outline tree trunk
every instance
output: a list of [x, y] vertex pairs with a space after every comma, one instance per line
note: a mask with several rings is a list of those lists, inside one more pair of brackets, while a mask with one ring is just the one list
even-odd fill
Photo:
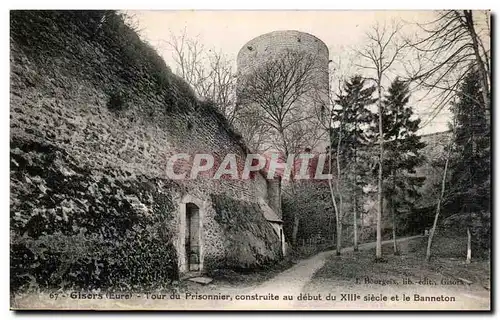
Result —
[[[429, 235], [426, 254], [426, 261], [429, 262], [430, 260], [431, 254], [431, 250], [433, 238], [436, 230], [438, 220], [440, 213], [440, 207], [444, 197], [446, 180], [447, 173], [450, 155], [451, 146], [451, 142], [450, 142], [447, 156], [444, 169], [443, 176], [441, 184], [441, 190], [440, 195], [438, 199], [433, 225]], [[449, 140], [452, 141], [454, 140]]]
[[331, 197], [332, 203], [334, 207], [336, 224], [336, 254], [340, 256], [341, 250], [340, 242], [339, 240], [341, 236], [341, 230], [339, 230], [340, 222], [339, 212], [334, 193], [333, 188], [333, 186], [330, 179], [329, 178], [328, 183]]
[[[337, 255], [340, 255], [340, 249], [341, 251], [340, 245], [338, 240], [339, 238], [339, 231], [338, 227], [340, 223], [339, 208], [338, 208], [335, 196], [331, 179], [328, 179], [328, 184], [332, 202], [334, 209], [335, 213], [336, 229], [336, 235], [335, 235], [337, 239], [336, 243], [336, 247]], [[329, 158], [329, 163], [328, 172], [330, 175], [332, 170], [331, 165], [332, 157], [332, 153], [331, 146], [329, 152], [330, 157]], [[330, 146], [331, 144], [331, 138], [330, 140]]]
[[[396, 211], [394, 207], [394, 203], [393, 201], [392, 194], [390, 194], [387, 201], [388, 205], [388, 210], [390, 211], [392, 222], [392, 230], [393, 250], [393, 254], [395, 255], [399, 255], [399, 253], [396, 234]], [[393, 190], [395, 190], [395, 170], [391, 170], [391, 179], [390, 179], [392, 186]]]
[[393, 228], [392, 229], [393, 247], [394, 256], [395, 255], [399, 255], [398, 244], [397, 246], [396, 229], [396, 224], [395, 211], [393, 205], [392, 200], [389, 200], [389, 206], [390, 206], [389, 210], [391, 211]]
[[395, 218], [394, 209], [390, 209], [392, 210], [393, 222], [393, 228], [392, 232], [393, 242], [393, 251], [394, 255], [399, 255], [398, 244], [397, 245], [396, 231]]
[[472, 12], [471, 10], [464, 10], [464, 14], [466, 22], [466, 26], [470, 36], [472, 40], [472, 45], [474, 52], [481, 79], [482, 94], [486, 110], [486, 117], [489, 125], [490, 121], [490, 104], [489, 93], [490, 93], [488, 81], [489, 77], [484, 64], [485, 62], [482, 60], [479, 49], [478, 37], [474, 27]]
[[[336, 148], [336, 167], [337, 171], [336, 184], [336, 191], [339, 197], [339, 202], [338, 206], [336, 200], [331, 179], [328, 179], [328, 183], [331, 197], [333, 205], [335, 210], [336, 228], [336, 255], [341, 255], [342, 232], [343, 202], [342, 195], [340, 189], [341, 170], [340, 165], [340, 150], [342, 138], [342, 122], [338, 130], [339, 130], [339, 136]], [[328, 130], [330, 146], [329, 151], [329, 164], [328, 171], [330, 175], [332, 172], [332, 145], [331, 134]], [[330, 125], [331, 128], [331, 122]]]
[[337, 236], [336, 243], [337, 241], [336, 248], [336, 254], [337, 256], [341, 255], [342, 245], [342, 223], [340, 219], [339, 218], [339, 222], [337, 224]]
[[[357, 213], [357, 204], [358, 206], [357, 199], [358, 194], [357, 173], [357, 151], [355, 147], [354, 152], [354, 168], [353, 172], [354, 178], [354, 187], [353, 208], [354, 206], [353, 215], [353, 251], [359, 251], [358, 244], [358, 234]], [[354, 132], [357, 133], [357, 131]], [[356, 125], [357, 127], [357, 122]]]
[[339, 202], [337, 218], [337, 247], [336, 254], [341, 256], [342, 242], [342, 230], [343, 208], [343, 198], [341, 188], [341, 176], [340, 156], [340, 152], [342, 137], [342, 123], [339, 128], [339, 135], [336, 154], [336, 166], [337, 170], [336, 189], [339, 198]]
[[[297, 237], [299, 224], [300, 220], [299, 213], [295, 210], [293, 210], [293, 220], [292, 233], [292, 237], [291, 241], [293, 245], [297, 245]], [[288, 160], [289, 152], [288, 147], [284, 133], [283, 129], [280, 129], [279, 131], [283, 140], [284, 145], [284, 149], [286, 160], [287, 162]], [[290, 186], [292, 194], [293, 195], [295, 196], [294, 177], [294, 169], [293, 167], [290, 173]], [[293, 163], [295, 159], [295, 155], [294, 158], [292, 162]]]
[[365, 211], [361, 210], [360, 215], [360, 220], [359, 218], [360, 224], [360, 230], [358, 240], [358, 245], [362, 243], [363, 243], [364, 237], [364, 212]]
[[341, 254], [341, 222], [339, 208], [336, 201], [335, 195], [333, 190], [333, 186], [331, 180], [332, 179], [328, 179], [328, 183], [332, 202], [335, 211], [336, 229], [336, 254], [339, 255]]
[[[293, 210], [293, 217], [292, 234], [291, 243], [294, 245], [298, 244], [297, 243], [297, 237], [300, 220], [299, 212], [296, 211], [298, 210]], [[295, 186], [293, 179], [290, 179], [290, 187], [292, 195], [295, 197], [296, 193]], [[286, 156], [288, 159], [288, 154]]]
[[381, 245], [382, 240], [381, 227], [381, 219], [383, 211], [383, 154], [384, 150], [383, 145], [383, 138], [382, 105], [381, 80], [380, 76], [377, 84], [378, 90], [378, 107], [379, 119], [378, 123], [379, 127], [379, 159], [378, 182], [378, 207], [376, 224], [376, 258], [381, 260], [382, 256], [382, 252]]
[[359, 251], [358, 244], [357, 219], [357, 195], [355, 195], [354, 197], [354, 201], [353, 220], [353, 242], [354, 240], [353, 247], [354, 245], [353, 250], [355, 251]]
[[333, 225], [333, 218], [331, 214], [328, 214], [328, 230], [331, 231], [331, 235], [329, 232], [327, 235], [329, 238], [329, 239], [333, 240], [335, 239]]
[[471, 260], [471, 235], [470, 230], [471, 229], [467, 228], [467, 253], [466, 264], [470, 264]]

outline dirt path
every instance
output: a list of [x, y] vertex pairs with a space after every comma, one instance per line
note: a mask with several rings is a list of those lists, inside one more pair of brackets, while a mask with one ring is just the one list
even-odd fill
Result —
[[[234, 301], [224, 304], [223, 309], [292, 310], [436, 310], [442, 309], [455, 310], [488, 310], [490, 306], [490, 292], [477, 284], [470, 286], [461, 284], [455, 285], [442, 284], [443, 275], [424, 265], [417, 264], [413, 265], [414, 254], [406, 257], [402, 255], [391, 263], [373, 265], [371, 258], [361, 259], [352, 253], [353, 247], [343, 249], [343, 255], [339, 257], [335, 256], [335, 251], [323, 252], [301, 262], [271, 279], [243, 293], [250, 298], [261, 296], [269, 297], [280, 295], [280, 300], [262, 300]], [[374, 280], [396, 280], [394, 284], [364, 283], [364, 275], [372, 275]], [[414, 276], [423, 280], [422, 284], [408, 284], [403, 281], [409, 275], [413, 275], [412, 280], [416, 281]], [[399, 239], [398, 243], [403, 247], [408, 246], [408, 241], [422, 237], [421, 235]], [[375, 247], [375, 242], [360, 245], [360, 251], [364, 251]], [[313, 300], [300, 300], [300, 294], [309, 294]], [[323, 268], [321, 274], [317, 273], [328, 262], [327, 274]], [[394, 261], [399, 261], [403, 263], [394, 265]], [[338, 276], [341, 274], [349, 276], [343, 278]], [[391, 244], [390, 240], [382, 244]], [[423, 301], [428, 298], [434, 301]], [[285, 296], [293, 299], [285, 300]], [[332, 269], [332, 262], [336, 264]], [[365, 300], [368, 296], [372, 300]], [[434, 281], [433, 285], [427, 282]], [[382, 300], [384, 296], [388, 300]], [[455, 299], [450, 301], [445, 299]]]
[[[316, 271], [323, 267], [328, 258], [332, 258], [335, 254], [335, 249], [317, 254], [310, 258], [301, 261], [291, 268], [285, 271], [243, 294], [253, 296], [258, 295], [267, 296], [270, 294], [282, 296], [293, 296], [295, 300], [289, 301], [279, 300], [279, 302], [274, 300], [246, 301], [231, 302], [225, 306], [225, 309], [246, 309], [250, 308], [265, 309], [297, 309], [297, 304], [296, 297], [300, 295], [303, 291], [304, 286], [311, 280]], [[360, 244], [359, 249], [365, 250], [375, 247], [376, 242]], [[421, 235], [398, 239], [398, 243], [421, 237]], [[347, 247], [342, 250], [343, 253], [352, 251], [354, 247]], [[387, 240], [382, 243], [389, 243], [393, 240]]]

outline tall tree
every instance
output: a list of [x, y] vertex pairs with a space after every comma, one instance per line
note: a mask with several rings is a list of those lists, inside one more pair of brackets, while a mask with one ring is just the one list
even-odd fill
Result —
[[429, 234], [426, 252], [426, 261], [429, 262], [431, 257], [431, 251], [434, 237], [436, 233], [436, 229], [438, 224], [439, 218], [441, 211], [441, 207], [445, 197], [446, 187], [446, 183], [448, 179], [448, 169], [450, 161], [452, 148], [453, 148], [454, 137], [453, 137], [455, 130], [456, 124], [455, 120], [450, 126], [452, 131], [452, 135], [444, 151], [445, 154], [444, 159], [444, 167], [441, 180], [440, 186], [440, 190], [438, 196], [433, 224]]
[[[360, 210], [361, 198], [366, 181], [363, 176], [367, 171], [366, 162], [363, 156], [367, 146], [370, 144], [370, 139], [365, 132], [373, 119], [373, 114], [369, 107], [377, 101], [373, 96], [376, 89], [375, 85], [367, 86], [366, 81], [359, 75], [355, 75], [349, 81], [345, 81], [344, 85], [344, 89], [338, 96], [336, 103], [340, 108], [333, 118], [335, 123], [343, 122], [343, 125], [338, 127], [337, 130], [342, 130], [342, 135], [332, 136], [332, 148], [338, 144], [338, 136], [343, 136], [343, 140], [338, 157], [337, 161], [345, 168], [343, 181], [345, 181], [345, 185], [344, 189], [348, 189], [352, 195], [353, 235], [353, 240], [354, 250], [358, 251], [358, 230], [357, 217]], [[342, 219], [340, 219], [338, 230], [342, 231]]]
[[455, 212], [457, 222], [472, 230], [475, 240], [485, 249], [489, 249], [489, 216], [491, 211], [490, 202], [490, 168], [491, 156], [489, 123], [487, 121], [486, 111], [479, 99], [482, 95], [482, 86], [480, 80], [480, 70], [473, 69], [465, 78], [457, 95], [458, 101], [452, 105], [452, 109], [456, 122], [456, 128], [454, 138], [454, 147], [450, 169], [451, 174], [449, 193], [446, 206], [447, 212]]
[[[315, 146], [321, 133], [317, 127], [314, 115], [308, 112], [306, 106], [311, 102], [311, 94], [317, 90], [317, 75], [319, 71], [317, 67], [315, 56], [303, 51], [286, 50], [270, 58], [265, 64], [256, 66], [249, 72], [239, 77], [238, 92], [238, 103], [242, 109], [253, 108], [259, 110], [260, 118], [255, 120], [268, 128], [266, 138], [273, 151], [278, 151], [286, 159], [291, 156]], [[300, 217], [297, 211], [293, 221], [292, 243], [296, 243], [298, 229]], [[294, 187], [293, 180], [290, 180], [290, 187], [293, 193]]]
[[[376, 24], [371, 31], [366, 34], [367, 39], [367, 43], [364, 49], [357, 52], [364, 61], [357, 66], [372, 75], [368, 78], [375, 82], [377, 89], [377, 96], [378, 100], [377, 105], [378, 113], [380, 116], [383, 112], [382, 94], [384, 82], [387, 78], [387, 73], [391, 71], [395, 64], [401, 56], [407, 44], [398, 39], [398, 34], [402, 28], [400, 24], [394, 24], [390, 27], [385, 24]], [[378, 192], [378, 202], [376, 235], [376, 259], [382, 259], [382, 234], [381, 227], [384, 204], [383, 203], [383, 170], [384, 145], [383, 134], [383, 117], [378, 117], [378, 145], [379, 149], [378, 170]]]
[[[384, 191], [384, 197], [387, 201], [387, 207], [390, 212], [392, 220], [394, 254], [398, 254], [397, 241], [397, 221], [398, 215], [404, 212], [411, 214], [415, 201], [418, 196], [418, 189], [423, 183], [425, 178], [415, 176], [415, 168], [423, 162], [424, 158], [421, 150], [425, 147], [425, 143], [421, 142], [417, 132], [421, 120], [414, 117], [412, 107], [408, 105], [410, 97], [408, 83], [396, 78], [389, 87], [383, 101], [384, 106], [382, 115], [383, 131], [383, 139], [386, 143], [383, 161]], [[377, 124], [380, 116], [376, 113], [375, 117]]]
[[[338, 129], [335, 134], [334, 119], [338, 119], [335, 124], [337, 128], [342, 128], [342, 117], [338, 116], [339, 110], [336, 105], [334, 91], [331, 87], [334, 82], [332, 79], [332, 73], [330, 73], [330, 82], [328, 87], [324, 88], [317, 88], [314, 97], [316, 102], [314, 110], [316, 115], [316, 119], [320, 129], [324, 132], [327, 137], [327, 150], [328, 154], [327, 161], [327, 173], [329, 177], [327, 181], [331, 203], [333, 208], [335, 221], [336, 247], [336, 254], [340, 256], [342, 247], [340, 222], [343, 216], [343, 197], [340, 191], [342, 172], [339, 162], [336, 162], [336, 168], [335, 187], [333, 181], [333, 165], [334, 151], [337, 155], [340, 151], [342, 136], [342, 131]], [[339, 80], [339, 91], [343, 90], [342, 89]], [[328, 226], [333, 229], [331, 221]]]
[[343, 172], [342, 167], [339, 161], [335, 161], [335, 175], [332, 175], [333, 171], [333, 160], [340, 157], [339, 155], [343, 146], [342, 142], [343, 132], [343, 108], [338, 105], [337, 101], [344, 90], [343, 85], [351, 72], [350, 68], [353, 63], [345, 63], [339, 55], [338, 61], [331, 61], [329, 75], [329, 84], [327, 88], [317, 87], [314, 94], [315, 106], [316, 122], [327, 138], [328, 163], [327, 172], [332, 178], [327, 179], [332, 207], [334, 212], [336, 241], [336, 251], [337, 255], [341, 255], [342, 243], [342, 222], [344, 215], [344, 209], [342, 183]]

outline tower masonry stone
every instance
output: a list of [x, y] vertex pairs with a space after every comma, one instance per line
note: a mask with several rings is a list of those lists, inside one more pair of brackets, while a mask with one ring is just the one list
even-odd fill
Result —
[[[242, 46], [237, 56], [238, 86], [243, 86], [245, 77], [250, 75], [270, 61], [287, 51], [293, 51], [309, 55], [314, 61], [313, 76], [314, 86], [320, 90], [314, 93], [315, 97], [306, 98], [306, 102], [301, 101], [304, 114], [311, 114], [317, 111], [318, 103], [328, 104], [328, 98], [329, 76], [328, 68], [329, 64], [329, 51], [327, 46], [322, 40], [311, 34], [294, 30], [284, 30], [280, 31], [275, 31], [261, 35], [249, 41]], [[319, 150], [324, 149], [325, 143], [320, 142], [319, 145]]]

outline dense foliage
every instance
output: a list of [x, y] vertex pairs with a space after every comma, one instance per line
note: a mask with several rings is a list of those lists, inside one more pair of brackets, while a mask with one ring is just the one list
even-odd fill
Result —
[[148, 179], [144, 177], [130, 177], [124, 172], [110, 169], [100, 172], [79, 167], [68, 153], [51, 145], [14, 140], [11, 145], [11, 284], [13, 291], [38, 288], [77, 288], [90, 289], [97, 288], [134, 289], [168, 284], [172, 280], [177, 278], [177, 257], [171, 241], [171, 236], [166, 230], [165, 223], [172, 219], [174, 208], [171, 192], [178, 188], [164, 181]]
[[[450, 165], [451, 173], [449, 181], [445, 206], [445, 216], [448, 216], [447, 222], [448, 226], [456, 228], [465, 235], [465, 228], [470, 228], [473, 235], [473, 246], [483, 252], [490, 248], [491, 238], [491, 224], [490, 220], [491, 206], [491, 154], [490, 129], [486, 116], [486, 111], [482, 102], [481, 88], [477, 72], [473, 71], [466, 76], [460, 88], [456, 101], [452, 106], [452, 111], [454, 115], [456, 124], [454, 131], [454, 140]], [[473, 250], [474, 254], [482, 253], [477, 250]]]
[[[384, 137], [384, 152], [383, 165], [384, 187], [384, 197], [387, 202], [388, 215], [393, 223], [393, 228], [400, 229], [401, 234], [406, 234], [407, 230], [416, 228], [409, 223], [416, 222], [411, 217], [417, 214], [415, 204], [420, 197], [419, 190], [423, 183], [425, 178], [417, 175], [415, 169], [423, 164], [424, 158], [422, 150], [425, 146], [417, 132], [421, 120], [414, 115], [412, 106], [408, 104], [410, 97], [408, 83], [396, 78], [389, 88], [383, 100], [383, 111], [382, 118]], [[375, 115], [375, 123], [378, 123], [378, 115]], [[378, 127], [373, 129], [374, 133], [378, 131]]]
[[[372, 96], [376, 88], [372, 85], [368, 85], [368, 81], [359, 75], [355, 75], [345, 82], [341, 93], [336, 101], [335, 112], [333, 115], [333, 122], [336, 127], [331, 132], [331, 147], [337, 159], [340, 163], [341, 170], [340, 174], [342, 179], [341, 188], [343, 192], [350, 196], [344, 198], [347, 200], [343, 209], [349, 209], [352, 215], [356, 215], [356, 220], [358, 220], [362, 214], [363, 208], [363, 197], [367, 195], [362, 190], [371, 183], [370, 173], [370, 153], [369, 149], [373, 147], [373, 138], [370, 134], [370, 126], [374, 120], [374, 114], [370, 109], [377, 100]], [[347, 216], [344, 211], [343, 216]]]

